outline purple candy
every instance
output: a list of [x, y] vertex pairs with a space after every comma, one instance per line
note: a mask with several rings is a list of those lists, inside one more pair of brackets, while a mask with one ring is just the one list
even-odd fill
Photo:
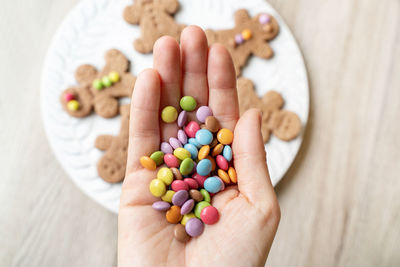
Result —
[[183, 147], [182, 144], [177, 138], [172, 137], [169, 139], [169, 143], [172, 147], [174, 149], [181, 147]]
[[185, 190], [179, 190], [173, 195], [172, 199], [172, 203], [177, 206], [182, 206], [188, 198], [189, 196], [188, 192]]
[[195, 203], [193, 199], [190, 199], [188, 200], [182, 205], [181, 210], [181, 214], [183, 215], [187, 214], [192, 211], [193, 207], [194, 207]]
[[161, 151], [165, 154], [171, 154], [173, 153], [173, 149], [171, 145], [170, 144], [166, 142], [162, 142], [161, 145]]
[[184, 130], [180, 130], [182, 129], [178, 130], [177, 136], [179, 141], [184, 145], [186, 144], [188, 139], [186, 133], [185, 134]]
[[179, 127], [183, 127], [185, 124], [187, 120], [187, 113], [184, 109], [183, 111], [181, 111], [178, 117], [177, 122], [177, 123]]
[[188, 234], [192, 237], [195, 237], [201, 235], [204, 229], [204, 225], [202, 221], [200, 219], [196, 218], [191, 218], [186, 222], [185, 229], [187, 233]]
[[155, 210], [162, 211], [166, 211], [170, 208], [170, 204], [168, 202], [162, 201], [157, 201], [152, 204], [152, 206]]
[[270, 22], [270, 16], [267, 14], [263, 14], [261, 15], [260, 15], [259, 19], [259, 23], [262, 24], [266, 24]]
[[194, 163], [194, 166], [191, 173], [195, 173], [196, 172], [197, 164], [196, 162], [192, 162]]
[[236, 44], [241, 44], [245, 41], [244, 40], [241, 34], [236, 34], [235, 39]]
[[203, 106], [199, 107], [196, 113], [196, 116], [198, 120], [202, 123], [204, 123], [205, 122], [207, 117], [213, 115], [212, 110], [207, 106]]

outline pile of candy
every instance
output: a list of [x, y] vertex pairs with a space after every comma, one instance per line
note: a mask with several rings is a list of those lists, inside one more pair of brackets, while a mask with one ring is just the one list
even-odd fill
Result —
[[228, 129], [220, 129], [220, 125], [208, 106], [202, 106], [197, 109], [196, 116], [201, 125], [194, 121], [187, 122], [188, 112], [194, 111], [197, 105], [196, 100], [190, 96], [186, 96], [181, 99], [180, 104], [182, 110], [179, 114], [173, 106], [166, 106], [162, 111], [161, 117], [164, 122], [169, 123], [177, 122], [179, 129], [176, 137], [171, 137], [168, 142], [162, 142], [160, 149], [149, 156], [140, 157], [140, 162], [145, 169], [153, 170], [165, 163], [166, 167], [161, 167], [157, 173], [157, 178], [151, 181], [149, 188], [152, 195], [162, 199], [152, 204], [153, 208], [159, 211], [166, 211], [166, 218], [169, 223], [176, 224], [174, 234], [177, 240], [185, 242], [194, 237], [201, 235], [204, 229], [204, 224], [215, 224], [219, 219], [219, 211], [211, 205], [211, 197], [223, 190], [227, 184], [237, 183], [237, 175], [232, 163], [232, 152], [231, 145], [233, 141], [233, 133]]
[[111, 87], [112, 85], [120, 80], [120, 76], [118, 72], [112, 71], [114, 72], [110, 72], [108, 76], [105, 76], [100, 79], [95, 79], [92, 84], [93, 88], [98, 89], [96, 90], [101, 90], [105, 87]]

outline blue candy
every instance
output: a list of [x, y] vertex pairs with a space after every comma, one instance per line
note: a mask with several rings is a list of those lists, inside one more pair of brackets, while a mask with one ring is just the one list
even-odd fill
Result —
[[201, 129], [197, 131], [195, 137], [197, 142], [202, 145], [207, 145], [211, 144], [211, 143], [213, 139], [213, 135], [209, 130], [205, 129]]
[[232, 160], [232, 150], [230, 146], [229, 145], [225, 145], [223, 151], [223, 156], [228, 162]]
[[197, 159], [198, 154], [198, 150], [195, 145], [189, 143], [184, 145], [184, 148], [190, 152], [191, 156], [191, 157], [193, 160]]
[[208, 177], [204, 182], [204, 189], [211, 193], [216, 193], [220, 191], [222, 187], [222, 185], [221, 180], [217, 177]]
[[193, 145], [199, 149], [203, 146], [202, 145], [198, 143], [196, 139], [195, 138], [191, 138], [188, 140], [188, 144], [189, 143]]
[[199, 175], [203, 176], [207, 176], [211, 171], [212, 165], [210, 160], [208, 159], [203, 159], [198, 162], [196, 170]]

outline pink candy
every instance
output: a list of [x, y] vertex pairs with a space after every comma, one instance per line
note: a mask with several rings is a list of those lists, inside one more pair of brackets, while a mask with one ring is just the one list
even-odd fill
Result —
[[177, 159], [174, 155], [170, 154], [165, 154], [164, 157], [164, 163], [170, 168], [178, 168], [180, 164], [178, 158]]
[[192, 175], [192, 178], [195, 179], [199, 186], [203, 188], [204, 186], [204, 182], [207, 178], [207, 176], [202, 176], [196, 173]]
[[216, 223], [219, 219], [219, 213], [217, 209], [215, 207], [211, 206], [207, 206], [202, 209], [200, 215], [202, 221], [206, 224], [211, 225]]
[[219, 168], [226, 171], [227, 170], [228, 170], [229, 165], [227, 160], [221, 155], [218, 155], [216, 158], [216, 162]]
[[190, 189], [196, 189], [198, 188], [198, 184], [196, 180], [192, 178], [186, 178], [185, 177], [184, 182], [187, 183]]
[[195, 138], [196, 133], [200, 128], [199, 124], [197, 122], [193, 121], [192, 121], [188, 123], [184, 129], [185, 132], [187, 136], [191, 138]]
[[187, 183], [181, 180], [174, 180], [171, 185], [172, 190], [176, 192], [177, 192], [181, 190], [187, 190], [185, 191], [189, 190], [189, 187]]
[[73, 94], [69, 93], [65, 93], [64, 98], [66, 102], [68, 102], [75, 99], [75, 96]]

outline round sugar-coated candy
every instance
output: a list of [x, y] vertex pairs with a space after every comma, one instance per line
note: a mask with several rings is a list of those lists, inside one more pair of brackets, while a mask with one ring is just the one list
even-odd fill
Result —
[[182, 143], [176, 138], [175, 137], [171, 137], [169, 140], [169, 142], [172, 148], [175, 149], [180, 148], [178, 147], [183, 147]]
[[143, 167], [149, 170], [156, 170], [156, 162], [152, 159], [151, 158], [146, 156], [142, 156], [140, 159], [140, 162]]
[[172, 172], [174, 176], [174, 179], [178, 180], [182, 180], [183, 179], [182, 175], [178, 169], [176, 168], [170, 168], [170, 169]]
[[199, 149], [203, 146], [200, 144], [199, 144], [195, 138], [189, 138], [188, 142], [193, 145], [196, 146], [197, 149]]
[[167, 192], [160, 198], [164, 201], [170, 203], [172, 203], [172, 198], [175, 193], [175, 191], [171, 190], [167, 190]]
[[152, 206], [155, 210], [162, 211], [167, 211], [170, 207], [171, 206], [168, 202], [162, 201], [157, 201], [153, 203]]
[[194, 213], [197, 218], [200, 218], [200, 214], [202, 209], [208, 206], [210, 206], [210, 203], [205, 201], [201, 201], [196, 204], [194, 209]]
[[181, 160], [183, 160], [187, 158], [191, 158], [191, 155], [189, 151], [181, 147], [179, 147], [175, 149], [173, 155], [174, 153], [174, 156]]
[[203, 197], [203, 201], [210, 203], [211, 201], [211, 197], [208, 191], [204, 189], [201, 189], [200, 192], [201, 193]]
[[173, 175], [172, 171], [168, 168], [166, 167], [162, 167], [164, 168], [160, 168], [157, 173], [157, 179], [162, 180], [166, 185], [170, 185], [172, 183], [173, 179]]
[[172, 190], [176, 192], [182, 190], [187, 190], [185, 191], [189, 190], [189, 187], [187, 183], [186, 183], [182, 180], [174, 180], [171, 185]]
[[182, 243], [187, 243], [185, 242], [189, 241], [190, 237], [186, 232], [186, 231], [185, 227], [181, 224], [176, 224], [174, 228], [174, 236], [176, 240]]
[[109, 76], [108, 76], [111, 81], [111, 82], [115, 83], [119, 81], [120, 80], [120, 76], [118, 72], [114, 71], [113, 71], [109, 73]]
[[204, 189], [205, 189], [210, 193], [216, 193], [220, 191], [222, 187], [221, 179], [220, 179], [216, 177], [210, 177], [206, 179], [204, 183]]
[[202, 176], [206, 176], [210, 173], [212, 168], [212, 164], [210, 160], [208, 159], [203, 159], [198, 162], [197, 167], [196, 169], [198, 174]]
[[176, 168], [179, 167], [179, 161], [174, 155], [170, 154], [165, 154], [164, 157], [164, 163], [170, 168], [174, 168], [172, 167]]
[[242, 34], [236, 34], [235, 37], [235, 43], [238, 44], [238, 45], [243, 43], [244, 41]]
[[200, 160], [205, 159], [209, 154], [210, 150], [210, 146], [208, 145], [203, 146], [199, 151], [198, 156], [199, 161]]
[[213, 116], [208, 116], [205, 121], [206, 128], [210, 131], [214, 133], [218, 131], [220, 129], [220, 125], [218, 120]]
[[194, 201], [199, 202], [203, 200], [203, 195], [200, 193], [201, 192], [195, 189], [191, 189], [190, 191], [189, 189], [189, 193], [190, 199], [191, 197]]
[[184, 159], [181, 163], [179, 169], [182, 175], [188, 175], [192, 172], [194, 167], [194, 163], [190, 156], [189, 157], [189, 158]]
[[149, 188], [152, 195], [156, 197], [160, 197], [164, 195], [166, 192], [166, 186], [164, 182], [158, 179], [153, 179], [150, 183]]
[[179, 223], [182, 217], [182, 215], [180, 213], [180, 207], [173, 205], [166, 213], [166, 218], [168, 222], [172, 224], [176, 224]]
[[221, 190], [222, 192], [225, 188], [225, 184], [221, 178], [217, 176], [215, 176], [216, 178], [220, 180], [221, 186], [220, 192]]
[[191, 157], [193, 160], [197, 159], [198, 154], [198, 150], [197, 150], [196, 146], [192, 145], [194, 144], [187, 143], [189, 144], [185, 144], [184, 147], [186, 150], [190, 152], [191, 156]]
[[182, 206], [184, 202], [185, 203], [189, 196], [188, 192], [185, 190], [179, 190], [173, 195], [172, 199], [172, 203], [177, 206]]
[[187, 118], [187, 112], [184, 110], [180, 112], [178, 116], [177, 123], [178, 127], [182, 127], [186, 124]]
[[251, 39], [252, 37], [252, 32], [248, 29], [246, 29], [242, 31], [242, 36], [245, 41], [246, 39], [246, 41]]
[[182, 225], [186, 225], [186, 223], [189, 219], [193, 218], [197, 218], [196, 217], [193, 212], [186, 214], [182, 217], [181, 222]]
[[181, 108], [186, 111], [192, 111], [196, 109], [197, 103], [195, 99], [191, 96], [185, 96], [181, 98], [180, 103]]
[[216, 168], [216, 163], [214, 159], [214, 158], [209, 155], [206, 159], [210, 160], [211, 164], [211, 171], [214, 171]]
[[75, 95], [71, 93], [65, 93], [64, 95], [64, 99], [67, 103], [68, 102], [75, 99]]
[[105, 87], [110, 87], [112, 85], [112, 81], [111, 80], [108, 76], [104, 76], [102, 79], [102, 82]]
[[77, 111], [80, 107], [80, 105], [78, 101], [76, 100], [71, 100], [67, 102], [67, 109], [71, 111]]
[[192, 237], [196, 237], [202, 234], [204, 229], [204, 225], [202, 221], [200, 219], [196, 218], [191, 218], [193, 219], [190, 219], [186, 222], [185, 229], [188, 235], [189, 235]]
[[233, 183], [237, 183], [237, 175], [235, 169], [232, 167], [231, 166], [228, 170], [228, 174], [231, 182]]
[[205, 123], [207, 117], [213, 115], [212, 110], [207, 106], [202, 106], [200, 107], [199, 107], [196, 113], [196, 116], [198, 120], [202, 123]]
[[210, 149], [213, 149], [218, 143], [217, 137], [216, 139], [215, 137], [210, 145]]
[[182, 206], [181, 209], [181, 214], [184, 215], [190, 213], [194, 207], [195, 203], [196, 202], [192, 199], [187, 200]]
[[197, 131], [195, 136], [198, 143], [202, 145], [208, 145], [212, 142], [213, 138], [213, 135], [209, 130], [205, 129], [201, 129]]
[[229, 184], [230, 183], [230, 179], [228, 173], [221, 169], [218, 169], [218, 175], [225, 184]]
[[186, 144], [188, 139], [186, 134], [183, 130], [179, 129], [181, 130], [178, 130], [177, 136], [179, 141], [183, 144], [181, 145], [185, 145]]
[[156, 151], [151, 154], [150, 158], [155, 161], [156, 165], [158, 166], [164, 163], [163, 156], [164, 158], [164, 153], [161, 151]]
[[217, 209], [215, 207], [211, 206], [206, 206], [208, 207], [203, 208], [200, 214], [200, 217], [202, 221], [206, 224], [211, 225], [216, 223], [219, 219], [219, 213]]
[[232, 160], [232, 150], [230, 146], [229, 145], [225, 145], [225, 146], [223, 150], [223, 156], [228, 162]]
[[264, 13], [260, 15], [259, 18], [259, 23], [262, 24], [266, 24], [270, 22], [270, 16], [267, 14]]
[[204, 182], [207, 178], [207, 176], [203, 176], [197, 173], [196, 173], [192, 175], [192, 178], [196, 180], [196, 182], [200, 185], [198, 186], [202, 187], [204, 186]]
[[161, 115], [162, 120], [166, 123], [172, 123], [176, 120], [178, 115], [177, 112], [176, 108], [172, 106], [167, 106], [162, 110]]
[[200, 129], [200, 127], [198, 123], [194, 121], [190, 121], [185, 127], [184, 130], [188, 137], [193, 138], [196, 136], [196, 132]]
[[212, 155], [214, 157], [218, 155], [222, 153], [221, 152], [223, 151], [224, 146], [222, 144], [218, 144], [213, 148]]
[[101, 90], [104, 86], [102, 82], [103, 81], [99, 79], [95, 79], [92, 84], [93, 88], [98, 89], [96, 90]]
[[222, 144], [227, 145], [231, 144], [233, 141], [233, 132], [228, 129], [224, 128], [218, 131], [217, 137], [218, 141]]
[[184, 181], [185, 182], [187, 183], [190, 189], [196, 189], [198, 188], [198, 184], [196, 180], [192, 178], [185, 178]]
[[165, 154], [171, 154], [173, 153], [173, 149], [171, 145], [170, 144], [166, 142], [162, 142], [160, 147], [162, 152]]
[[228, 170], [229, 165], [227, 160], [226, 160], [224, 156], [220, 155], [217, 155], [216, 160], [216, 162], [219, 168], [226, 171], [227, 170]]

